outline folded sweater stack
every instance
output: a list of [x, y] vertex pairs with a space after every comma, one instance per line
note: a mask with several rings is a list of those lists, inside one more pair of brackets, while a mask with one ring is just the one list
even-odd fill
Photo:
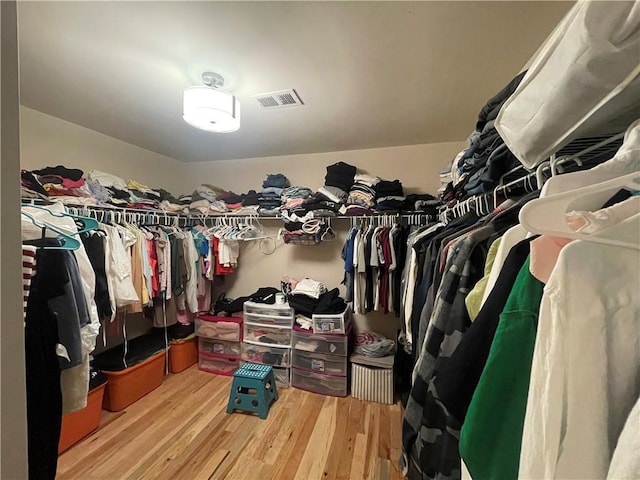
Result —
[[325, 186], [338, 188], [344, 192], [349, 192], [354, 182], [354, 178], [356, 174], [356, 167], [343, 162], [339, 162], [326, 167], [327, 173], [325, 177]]
[[405, 204], [405, 198], [402, 183], [398, 180], [389, 181], [387, 180], [382, 180], [376, 184], [374, 188], [376, 195], [376, 208], [383, 211], [387, 210], [391, 210], [395, 211], [403, 209]]
[[349, 192], [347, 202], [352, 205], [357, 205], [366, 208], [370, 208], [374, 207], [376, 203], [375, 200], [376, 194], [375, 187], [380, 181], [381, 178], [367, 174], [357, 174], [354, 178], [354, 183]]
[[290, 187], [290, 182], [284, 175], [279, 173], [277, 174], [268, 174], [267, 177], [263, 183], [263, 189], [258, 198], [258, 203], [259, 207], [258, 212], [265, 215], [277, 215], [282, 204], [282, 194], [286, 188]]

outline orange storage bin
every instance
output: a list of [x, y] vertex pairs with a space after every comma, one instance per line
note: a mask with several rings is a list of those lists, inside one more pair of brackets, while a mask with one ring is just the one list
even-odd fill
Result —
[[119, 411], [125, 408], [149, 393], [162, 384], [164, 374], [165, 356], [165, 352], [162, 351], [134, 366], [120, 371], [102, 371], [108, 378], [108, 383], [104, 397], [103, 406], [107, 410], [115, 412]]
[[198, 350], [197, 337], [194, 337], [188, 340], [177, 341], [173, 340], [170, 342], [169, 359], [169, 369], [171, 373], [179, 373], [198, 362]]
[[88, 392], [86, 408], [67, 414], [62, 417], [62, 424], [58, 450], [59, 455], [64, 452], [84, 438], [99, 428], [104, 393], [107, 382]]

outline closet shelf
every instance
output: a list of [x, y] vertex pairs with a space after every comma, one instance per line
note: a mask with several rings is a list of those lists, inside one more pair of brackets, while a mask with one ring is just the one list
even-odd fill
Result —
[[[243, 214], [226, 213], [202, 215], [196, 215], [158, 210], [147, 210], [105, 205], [91, 205], [66, 203], [49, 200], [28, 198], [22, 198], [21, 203], [26, 206], [31, 205], [51, 205], [59, 203], [70, 211], [103, 220], [110, 218], [116, 218], [120, 215], [131, 215], [127, 218], [135, 218], [139, 220], [149, 219], [161, 223], [162, 219], [203, 221], [222, 218], [229, 219], [249, 219], [272, 220], [282, 220], [283, 216], [277, 215]], [[415, 218], [429, 218], [433, 216], [421, 211], [409, 212], [383, 213], [378, 212], [368, 215], [349, 215], [319, 216], [316, 218], [337, 219], [402, 218], [406, 219]]]

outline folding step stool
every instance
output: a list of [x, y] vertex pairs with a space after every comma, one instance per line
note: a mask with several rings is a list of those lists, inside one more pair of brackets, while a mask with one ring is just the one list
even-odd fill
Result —
[[227, 413], [232, 413], [235, 409], [253, 413], [258, 413], [261, 419], [267, 418], [269, 408], [272, 402], [278, 400], [278, 394], [276, 386], [274, 374], [271, 366], [252, 363], [245, 363], [235, 372], [227, 408]]

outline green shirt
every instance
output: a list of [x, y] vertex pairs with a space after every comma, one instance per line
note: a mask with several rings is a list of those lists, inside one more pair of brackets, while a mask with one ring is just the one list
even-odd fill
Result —
[[501, 315], [486, 364], [475, 391], [461, 430], [459, 445], [460, 454], [474, 480], [495, 479], [517, 479], [522, 436], [540, 303], [542, 298], [544, 284], [533, 277], [529, 271], [530, 259], [528, 258], [519, 273]]

